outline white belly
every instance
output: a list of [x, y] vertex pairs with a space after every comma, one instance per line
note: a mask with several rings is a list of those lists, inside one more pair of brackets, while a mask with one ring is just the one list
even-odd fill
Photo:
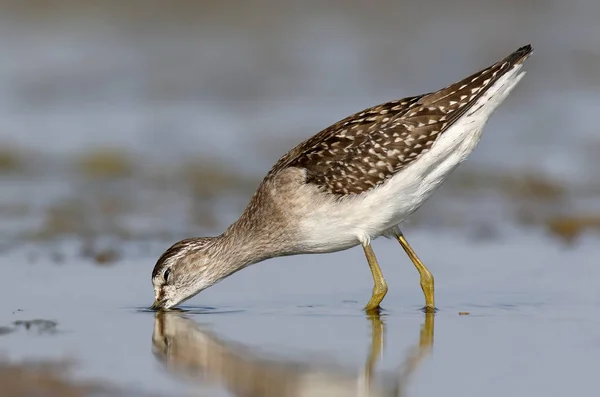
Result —
[[300, 223], [299, 230], [303, 237], [303, 248], [310, 252], [330, 252], [345, 249], [360, 244], [364, 244], [394, 228], [420, 207], [445, 180], [448, 176], [473, 150], [479, 141], [485, 124], [493, 112], [502, 102], [526, 72], [519, 73], [520, 65], [505, 75], [480, 98], [474, 106], [436, 141], [430, 150], [385, 183], [370, 192], [338, 201], [326, 200], [316, 203], [311, 214]]

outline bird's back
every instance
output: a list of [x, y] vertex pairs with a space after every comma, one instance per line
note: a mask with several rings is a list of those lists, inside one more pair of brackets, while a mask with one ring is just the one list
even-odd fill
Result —
[[521, 63], [532, 51], [529, 45], [518, 50], [503, 60], [458, 82], [436, 92], [390, 102], [371, 108], [340, 121], [297, 146], [279, 160], [266, 179], [295, 170], [303, 176], [301, 194], [288, 201], [286, 211], [299, 222], [296, 231], [304, 252], [331, 252], [366, 243], [383, 234], [392, 234], [398, 224], [420, 207], [474, 148], [489, 117], [506, 97], [522, 77]]
[[504, 59], [458, 82], [435, 92], [401, 99], [375, 106], [341, 120], [298, 145], [281, 158], [270, 171], [271, 175], [289, 167], [296, 167], [306, 170], [306, 182], [317, 185], [323, 190], [337, 196], [363, 193], [383, 184], [394, 175], [417, 160], [431, 149], [436, 141], [505, 75], [527, 58], [532, 50], [531, 46], [524, 46]]

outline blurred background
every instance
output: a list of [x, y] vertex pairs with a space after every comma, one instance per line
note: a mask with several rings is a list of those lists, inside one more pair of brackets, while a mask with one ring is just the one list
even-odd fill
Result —
[[[218, 233], [237, 218], [264, 174], [276, 160], [294, 145], [349, 114], [389, 100], [436, 90], [487, 66], [531, 42], [535, 52], [526, 65], [527, 76], [493, 116], [476, 151], [410, 221], [407, 230], [444, 236], [460, 234], [470, 241], [508, 241], [516, 233], [529, 233], [549, 244], [573, 249], [586, 241], [596, 244], [600, 227], [600, 133], [596, 118], [600, 104], [600, 2], [594, 0], [456, 1], [307, 1], [251, 0], [241, 1], [145, 0], [0, 0], [0, 254], [3, 262], [112, 265], [145, 254], [152, 258], [180, 237]], [[153, 261], [144, 262], [146, 278]]]
[[[65, 234], [174, 235], [197, 234], [204, 228], [224, 228], [237, 216], [269, 167], [290, 147], [349, 114], [381, 102], [438, 89], [492, 63], [530, 41], [536, 52], [528, 63], [529, 75], [491, 120], [481, 145], [448, 183], [413, 220], [431, 227], [465, 226], [477, 234], [497, 233], [502, 221], [544, 229], [570, 239], [581, 228], [594, 228], [598, 209], [600, 136], [594, 116], [600, 104], [598, 71], [600, 67], [600, 27], [595, 23], [600, 7], [596, 1], [456, 1], [452, 2], [344, 1], [289, 2], [263, 1], [40, 1], [2, 1], [0, 17], [0, 154], [2, 241], [36, 237], [59, 237]], [[462, 209], [463, 195], [477, 195]], [[227, 212], [215, 218], [215, 211]]]

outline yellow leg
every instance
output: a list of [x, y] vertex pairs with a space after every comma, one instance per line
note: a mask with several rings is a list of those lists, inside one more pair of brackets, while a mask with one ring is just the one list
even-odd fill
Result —
[[371, 270], [374, 282], [374, 286], [371, 299], [364, 309], [368, 312], [374, 312], [379, 310], [379, 306], [386, 294], [388, 289], [387, 285], [377, 261], [377, 260], [370, 244], [368, 245], [363, 245], [363, 247], [369, 266]]
[[427, 312], [435, 312], [434, 293], [434, 279], [431, 273], [418, 257], [401, 232], [398, 232], [397, 239], [413, 263], [420, 275], [420, 284], [424, 294], [426, 303], [424, 309]]

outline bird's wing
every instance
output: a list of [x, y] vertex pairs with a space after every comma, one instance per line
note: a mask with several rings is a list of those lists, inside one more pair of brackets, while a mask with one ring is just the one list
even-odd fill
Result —
[[441, 90], [423, 95], [405, 98], [376, 106], [350, 116], [325, 129], [297, 146], [281, 158], [270, 171], [269, 176], [288, 167], [298, 167], [306, 170], [306, 182], [317, 185], [325, 191], [340, 196], [363, 193], [380, 185], [428, 151], [440, 136], [446, 131], [500, 78], [529, 56], [532, 50], [531, 46], [525, 46], [493, 65]]

